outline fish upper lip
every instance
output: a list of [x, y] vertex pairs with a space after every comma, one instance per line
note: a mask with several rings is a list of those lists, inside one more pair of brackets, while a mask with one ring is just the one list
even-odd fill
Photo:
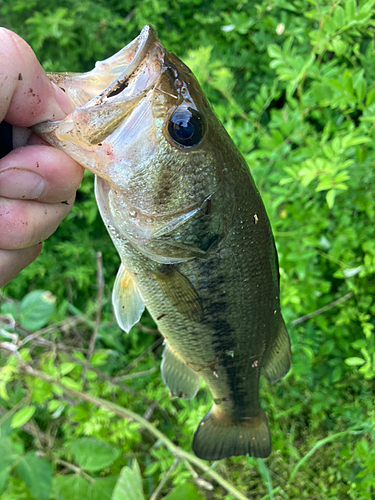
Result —
[[[145, 60], [153, 45], [155, 45], [158, 41], [157, 33], [150, 25], [146, 25], [142, 30], [138, 37], [128, 44], [123, 50], [131, 50], [132, 46], [136, 46], [136, 52], [132, 60], [121, 75], [99, 94], [89, 102], [92, 105], [103, 104], [108, 98], [122, 92], [121, 88], [125, 86], [132, 76], [142, 64]], [[159, 46], [164, 54], [164, 49], [159, 41]], [[143, 90], [147, 91], [147, 87]]]
[[[138, 36], [121, 50], [106, 60], [97, 62], [94, 69], [86, 73], [76, 75], [77, 81], [89, 79], [91, 75], [97, 77], [100, 83], [103, 73], [113, 74], [113, 81], [108, 85], [104, 79], [102, 90], [82, 105], [76, 105], [75, 109], [64, 120], [58, 121], [44, 122], [33, 126], [32, 130], [38, 134], [48, 134], [54, 131], [68, 131], [76, 128], [75, 119], [76, 110], [81, 110], [88, 114], [95, 109], [106, 108], [108, 103], [119, 101], [126, 102], [140, 99], [156, 84], [161, 74], [164, 61], [165, 49], [158, 39], [156, 31], [150, 25], [146, 25]], [[138, 82], [137, 71], [142, 69], [147, 63], [151, 63], [149, 77]], [[127, 94], [126, 89], [132, 80], [132, 76], [135, 80], [136, 95], [134, 96], [134, 87]], [[160, 64], [160, 70], [152, 66], [157, 60]], [[124, 70], [116, 77], [117, 70], [123, 66]], [[64, 82], [58, 85], [64, 90]], [[70, 140], [66, 137], [61, 140]], [[128, 61], [133, 54], [132, 60]]]

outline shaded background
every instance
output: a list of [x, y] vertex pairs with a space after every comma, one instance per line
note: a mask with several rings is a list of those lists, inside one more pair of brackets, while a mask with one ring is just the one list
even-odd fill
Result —
[[[251, 499], [375, 499], [374, 402], [375, 351], [374, 344], [375, 239], [374, 226], [374, 124], [375, 116], [374, 1], [283, 0], [251, 2], [186, 0], [94, 1], [0, 0], [0, 23], [28, 40], [46, 71], [86, 71], [127, 44], [148, 23], [154, 25], [164, 46], [180, 57], [193, 70], [221, 120], [246, 159], [263, 198], [274, 232], [280, 260], [282, 309], [293, 344], [293, 367], [288, 377], [273, 387], [262, 384], [262, 404], [269, 417], [274, 451], [266, 461], [243, 457], [221, 460], [213, 469]], [[156, 367], [160, 364], [161, 342], [147, 313], [127, 337], [117, 326], [112, 313], [110, 296], [119, 260], [99, 216], [93, 192], [93, 176], [86, 174], [71, 213], [47, 242], [40, 258], [2, 291], [0, 310], [3, 324], [14, 318], [19, 324], [5, 329], [24, 336], [37, 331], [47, 344], [29, 341], [22, 352], [25, 360], [49, 376], [63, 376], [66, 384], [80, 391], [112, 400], [149, 418], [165, 435], [190, 452], [193, 431], [212, 403], [204, 387], [193, 402], [170, 399]], [[1, 499], [52, 499], [93, 498], [110, 499], [121, 467], [136, 458], [140, 466], [145, 499], [150, 497], [175, 457], [134, 423], [121, 419], [83, 401], [73, 401], [54, 392], [52, 384], [25, 377], [16, 369], [13, 356], [1, 355], [0, 390], [1, 430], [0, 453], [7, 456], [12, 445], [16, 458], [3, 464], [0, 480]], [[177, 485], [192, 483], [191, 497], [180, 489], [179, 498], [234, 499], [213, 481], [213, 491], [203, 488], [181, 460], [160, 492], [161, 499]], [[113, 461], [91, 470], [83, 458], [91, 453], [98, 439], [111, 446]], [[27, 478], [20, 463], [34, 464], [37, 451], [44, 456], [44, 483], [35, 465], [33, 478]], [[125, 393], [116, 377], [147, 372], [123, 382], [137, 394]], [[104, 481], [100, 495], [86, 488], [100, 479]], [[98, 287], [98, 268], [104, 272], [104, 288]], [[96, 350], [93, 356], [88, 346], [95, 333]], [[325, 309], [299, 323], [296, 319], [321, 309]], [[76, 366], [66, 353], [82, 361]], [[94, 367], [99, 373], [88, 370], [81, 363]], [[68, 350], [55, 348], [58, 341]], [[102, 266], [96, 252], [102, 252]]]

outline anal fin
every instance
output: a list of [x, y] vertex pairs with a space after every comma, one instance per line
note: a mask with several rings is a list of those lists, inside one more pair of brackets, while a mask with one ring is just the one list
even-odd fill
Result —
[[163, 353], [161, 367], [161, 372], [163, 380], [167, 387], [169, 388], [173, 395], [186, 399], [190, 399], [194, 398], [198, 391], [200, 386], [200, 376], [192, 370], [178, 354], [166, 343]]
[[125, 267], [121, 264], [117, 274], [112, 294], [112, 301], [116, 318], [119, 325], [125, 332], [129, 333], [130, 330], [140, 319], [145, 307], [137, 286], [134, 280]]
[[289, 370], [291, 365], [291, 348], [289, 336], [282, 316], [280, 314], [278, 333], [273, 345], [272, 349], [262, 368], [262, 373], [267, 379], [270, 384], [273, 384], [285, 376]]
[[200, 423], [195, 433], [192, 446], [194, 453], [200, 458], [207, 460], [219, 460], [227, 457], [244, 455], [248, 454], [255, 457], [264, 458], [268, 457], [271, 451], [271, 439], [267, 419], [263, 410], [259, 409], [259, 414], [255, 417], [250, 417], [237, 421], [233, 421], [230, 417], [226, 417], [218, 411], [215, 404], [212, 409], [205, 416]]

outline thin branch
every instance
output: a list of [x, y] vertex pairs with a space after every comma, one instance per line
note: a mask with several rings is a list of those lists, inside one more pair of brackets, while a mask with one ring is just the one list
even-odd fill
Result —
[[11, 329], [14, 329], [16, 325], [16, 323], [14, 319], [11, 315], [0, 315], [0, 321], [4, 324], [8, 326], [10, 326]]
[[[18, 355], [17, 357], [23, 370], [30, 375], [43, 380], [60, 388], [67, 395], [81, 399], [112, 412], [122, 418], [129, 419], [138, 423], [157, 439], [160, 440], [175, 457], [180, 460], [186, 460], [198, 467], [236, 498], [239, 500], [250, 500], [239, 491], [219, 474], [214, 471], [204, 461], [180, 448], [173, 443], [170, 439], [161, 432], [152, 424], [136, 413], [128, 409], [106, 400], [78, 391], [71, 389], [67, 387], [57, 380], [50, 378], [42, 372], [35, 370], [30, 366]], [[16, 355], [19, 353], [13, 353]]]
[[158, 329], [154, 328], [148, 327], [144, 325], [140, 322], [137, 322], [135, 326], [141, 331], [144, 333], [148, 334], [157, 335], [161, 335], [160, 331]]
[[24, 404], [25, 399], [22, 399], [17, 403], [9, 410], [8, 411], [5, 409], [1, 407], [0, 408], [0, 415], [3, 415], [1, 419], [0, 417], [0, 426], [12, 415]]
[[[129, 371], [140, 362], [143, 358], [147, 356], [148, 353], [157, 347], [164, 341], [164, 337], [160, 337], [151, 345], [144, 350], [139, 356], [127, 365], [124, 369], [124, 371], [128, 372]], [[114, 380], [118, 380], [121, 376], [114, 378]]]
[[340, 304], [348, 300], [354, 295], [354, 294], [353, 290], [342, 297], [319, 309], [313, 312], [303, 316], [294, 320], [289, 324], [294, 325], [296, 325], [303, 322], [308, 320], [315, 316], [319, 315], [328, 310], [335, 307]]
[[134, 16], [135, 14], [135, 10], [133, 9], [134, 10], [130, 11], [124, 19], [124, 23], [128, 23]]
[[[141, 397], [137, 391], [121, 383], [121, 377], [112, 378], [88, 363], [67, 352], [66, 353], [67, 357], [76, 364], [83, 367], [85, 373], [89, 370], [94, 372], [99, 378], [119, 387], [123, 391], [137, 397]], [[67, 347], [61, 343], [56, 343], [37, 336], [31, 339], [34, 334], [28, 330], [23, 328], [23, 333], [27, 335], [25, 339], [29, 338], [29, 341], [37, 345], [50, 348], [55, 348], [66, 351], [73, 349]], [[150, 346], [137, 358], [130, 365], [134, 366], [139, 361], [153, 348], [160, 344], [164, 339], [160, 338]], [[123, 378], [130, 379], [140, 377], [153, 373], [158, 368], [154, 367], [149, 370], [132, 374], [126, 375]], [[14, 345], [14, 350], [18, 350], [18, 340], [14, 335], [6, 333], [13, 339], [13, 344], [2, 346], [8, 353], [11, 349], [10, 345]], [[0, 315], [0, 321], [1, 321], [7, 324], [10, 318]], [[145, 397], [142, 397], [146, 403], [151, 403], [151, 400]], [[74, 350], [81, 351], [86, 351], [86, 349], [74, 348]], [[41, 330], [35, 333], [35, 335], [43, 331]], [[24, 341], [19, 344], [24, 346]], [[1, 347], [3, 343], [1, 343], [0, 346]]]
[[[96, 313], [95, 324], [92, 335], [90, 339], [87, 355], [87, 360], [88, 364], [90, 364], [95, 347], [97, 337], [100, 325], [101, 319], [103, 300], [104, 283], [103, 272], [102, 254], [99, 250], [96, 254], [97, 270], [97, 288], [98, 286], [97, 295], [97, 308]], [[87, 370], [86, 366], [83, 371], [82, 376], [85, 385]]]
[[[141, 397], [138, 392], [131, 388], [119, 382], [118, 382], [116, 378], [112, 378], [96, 368], [84, 361], [71, 354], [67, 353], [65, 355], [73, 362], [87, 370], [93, 371], [99, 378], [105, 381], [110, 383], [111, 385], [115, 385], [125, 392], [133, 395], [134, 396]], [[143, 398], [145, 401], [150, 402], [149, 398]]]
[[145, 413], [144, 412], [143, 418], [148, 421], [150, 420], [155, 409], [158, 407], [158, 404], [155, 400], [148, 408]]
[[73, 316], [67, 318], [64, 320], [39, 330], [37, 332], [30, 334], [23, 339], [20, 345], [24, 345], [29, 342], [33, 341], [42, 335], [49, 333], [53, 333], [60, 329], [65, 329], [70, 327], [75, 326], [84, 321], [82, 319], [80, 316]]
[[183, 460], [185, 467], [188, 469], [198, 486], [203, 488], [209, 491], [213, 491], [213, 485], [204, 479], [200, 476], [198, 474], [187, 460]]
[[168, 470], [159, 484], [152, 494], [150, 498], [150, 500], [156, 500], [159, 494], [168, 480], [171, 475], [176, 468], [179, 462], [179, 458], [175, 458], [171, 466]]
[[[40, 451], [44, 451], [44, 447], [42, 441], [48, 443], [48, 436], [36, 425], [35, 421], [31, 420], [23, 425], [21, 427], [23, 431], [30, 435], [34, 437], [38, 443]], [[0, 420], [0, 425], [6, 420], [20, 407], [24, 400], [22, 400], [10, 410], [8, 411], [4, 408], [0, 406], [0, 414], [2, 417]]]
[[40, 347], [57, 348], [57, 350], [66, 351], [68, 351], [67, 352], [72, 350], [77, 351], [84, 353], [86, 353], [88, 349], [78, 347], [76, 346], [71, 346], [63, 344], [64, 343], [54, 342], [50, 341], [43, 338], [38, 338], [34, 340], [33, 339], [34, 344], [40, 346]]
[[115, 380], [116, 382], [115, 383], [119, 382], [118, 381], [122, 381], [140, 377], [154, 373], [157, 369], [155, 366], [151, 368], [151, 369], [134, 373], [117, 377], [112, 380]]
[[[67, 322], [67, 320], [64, 321], [51, 326], [34, 333], [21, 326], [20, 324], [13, 321], [9, 317], [0, 315], [0, 322], [9, 326], [18, 333], [22, 335], [25, 339], [20, 343], [21, 346], [25, 344], [28, 338], [27, 342], [32, 341], [37, 345], [44, 347], [57, 347], [57, 349], [65, 351], [71, 350], [73, 349], [81, 352], [85, 352], [88, 350], [86, 349], [74, 346], [66, 346], [65, 344], [52, 342], [44, 338], [38, 337], [43, 333], [47, 333], [47, 329], [51, 333], [53, 326], [57, 326]], [[75, 320], [72, 324], [75, 325], [82, 321]], [[82, 322], [86, 322], [83, 319]]]
[[80, 468], [72, 464], [61, 459], [53, 459], [54, 462], [65, 467], [70, 470], [80, 475], [84, 478], [88, 480], [89, 482], [94, 483], [95, 479], [90, 476], [86, 473]]
[[95, 347], [96, 340], [99, 328], [100, 327], [103, 299], [104, 284], [103, 271], [102, 254], [100, 251], [96, 253], [97, 269], [97, 284], [98, 288], [97, 297], [97, 307], [94, 330], [90, 341], [87, 356], [87, 361], [90, 363]]

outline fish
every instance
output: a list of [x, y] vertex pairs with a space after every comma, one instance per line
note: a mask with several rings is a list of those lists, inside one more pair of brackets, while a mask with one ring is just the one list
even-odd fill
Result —
[[146, 306], [165, 340], [161, 366], [162, 379], [173, 395], [188, 399], [196, 396], [203, 378], [212, 395], [213, 406], [198, 425], [191, 447], [198, 457], [207, 460], [246, 455], [265, 458], [271, 453], [271, 439], [268, 421], [259, 401], [259, 382], [261, 374], [272, 384], [285, 376], [291, 365], [290, 341], [280, 309], [279, 268], [274, 239], [264, 205], [245, 161], [217, 117], [192, 72], [179, 58], [165, 49], [152, 26], [145, 26], [138, 37], [110, 58], [96, 63], [94, 70], [82, 74], [60, 73], [50, 74], [50, 79], [67, 93], [75, 109], [62, 121], [37, 124], [33, 129], [52, 145], [64, 151], [95, 175], [95, 195], [103, 221], [121, 258], [112, 296], [115, 315], [120, 327], [127, 332], [138, 322]]

